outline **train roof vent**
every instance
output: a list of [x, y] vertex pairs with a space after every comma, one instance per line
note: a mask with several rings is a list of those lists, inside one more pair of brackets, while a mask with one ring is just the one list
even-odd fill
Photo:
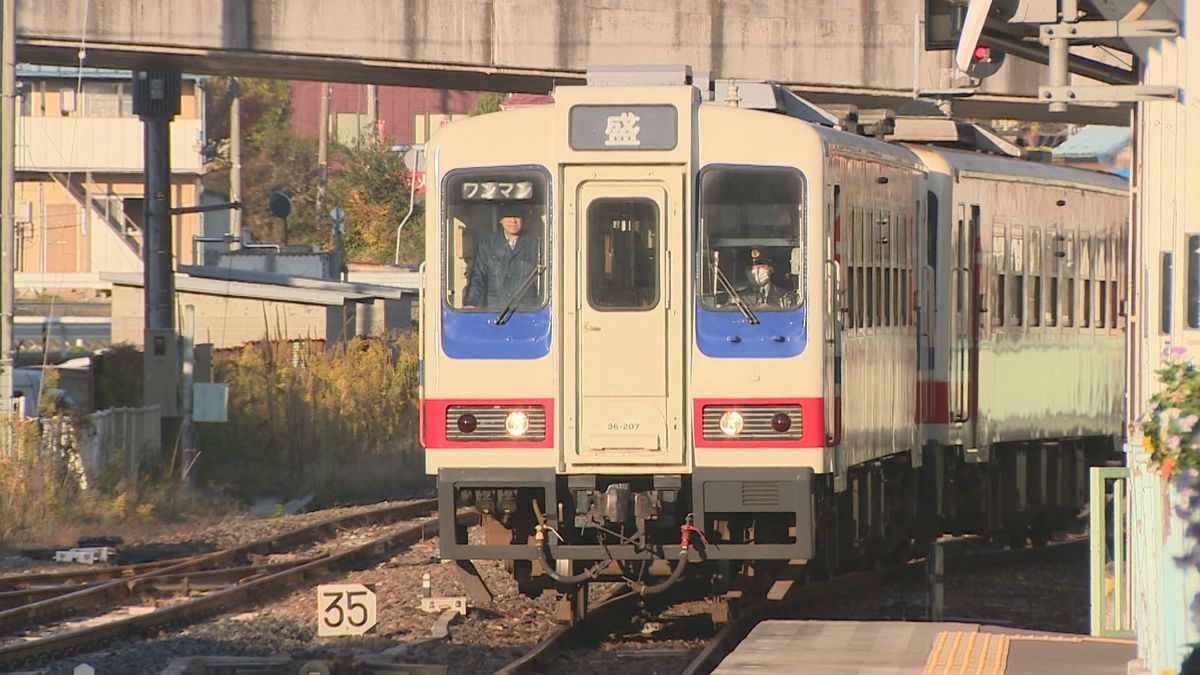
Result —
[[1015, 157], [1022, 157], [1021, 148], [1008, 141], [987, 127], [947, 117], [898, 115], [894, 120], [894, 129], [884, 137], [889, 141], [921, 143]]
[[586, 81], [589, 86], [655, 86], [688, 85], [693, 84], [693, 75], [691, 67], [687, 65], [595, 65], [588, 68], [586, 74]]
[[823, 126], [836, 127], [839, 122], [836, 116], [795, 94], [782, 85], [765, 81], [716, 79], [713, 88], [713, 103], [728, 105], [735, 105], [739, 108], [775, 112]]

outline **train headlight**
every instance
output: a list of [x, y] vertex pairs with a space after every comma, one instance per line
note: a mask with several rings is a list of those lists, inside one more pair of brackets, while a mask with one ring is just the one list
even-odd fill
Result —
[[779, 433], [787, 432], [791, 428], [792, 422], [790, 416], [785, 413], [781, 412], [776, 414], [772, 417], [771, 424], [773, 430]]
[[529, 416], [524, 412], [519, 410], [510, 412], [505, 419], [505, 429], [511, 436], [518, 437], [523, 435], [528, 431], [530, 423]]
[[470, 433], [475, 431], [478, 426], [478, 420], [473, 414], [461, 414], [456, 421], [457, 427], [462, 433]]
[[722, 414], [719, 421], [719, 428], [726, 436], [736, 436], [743, 430], [744, 424], [744, 418], [738, 411], [730, 410]]

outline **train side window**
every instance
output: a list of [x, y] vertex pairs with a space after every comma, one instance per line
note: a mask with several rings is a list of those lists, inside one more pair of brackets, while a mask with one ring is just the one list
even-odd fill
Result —
[[[517, 304], [518, 311], [542, 308], [547, 300], [546, 281], [550, 276], [544, 267], [537, 275], [538, 264], [550, 265], [547, 225], [550, 178], [545, 169], [535, 168], [460, 169], [446, 176], [443, 187], [445, 210], [444, 253], [445, 303], [453, 309], [497, 308], [505, 306], [520, 289], [529, 274], [535, 275]], [[505, 234], [500, 228], [499, 217], [510, 214], [521, 217], [521, 226], [517, 240], [518, 278], [511, 279], [489, 272], [493, 267], [486, 259], [475, 265], [478, 254], [497, 258], [507, 251]]]
[[807, 268], [803, 233], [806, 227], [803, 205], [804, 177], [794, 169], [777, 167], [709, 166], [702, 170], [700, 176], [700, 221], [697, 295], [702, 306], [711, 310], [735, 312], [748, 305], [756, 311], [790, 311], [804, 303]]
[[1041, 324], [1042, 302], [1042, 254], [1041, 233], [1038, 228], [1030, 228], [1028, 242], [1029, 246], [1027, 258], [1029, 282], [1029, 304], [1028, 325], [1036, 327]]
[[844, 222], [843, 236], [845, 237], [845, 249], [844, 263], [846, 267], [846, 277], [847, 281], [846, 300], [847, 304], [846, 319], [848, 328], [852, 330], [857, 328], [858, 290], [855, 225], [857, 217], [857, 209], [851, 207], [849, 220]]
[[1074, 328], [1077, 298], [1076, 290], [1077, 264], [1076, 237], [1075, 232], [1067, 232], [1064, 251], [1064, 272], [1066, 285], [1064, 290], [1062, 326]]
[[1091, 277], [1093, 272], [1092, 241], [1089, 237], [1080, 237], [1080, 268], [1081, 286], [1080, 303], [1081, 309], [1080, 328], [1090, 328], [1092, 319], [1092, 284]]
[[1166, 335], [1171, 333], [1172, 327], [1173, 283], [1173, 254], [1169, 252], [1162, 252], [1160, 266], [1161, 284], [1160, 309], [1160, 333]]
[[587, 214], [588, 259], [587, 263], [588, 301], [597, 310], [650, 310], [659, 304], [658, 278], [659, 212], [656, 202], [643, 198], [603, 198], [590, 203]]
[[1010, 282], [1009, 305], [1010, 312], [1009, 317], [1010, 324], [1014, 326], [1022, 326], [1024, 321], [1024, 238], [1021, 228], [1014, 227], [1010, 236], [1010, 246], [1009, 253], [1010, 259], [1009, 272], [1011, 277]]
[[1046, 300], [1044, 316], [1046, 327], [1056, 327], [1058, 323], [1059, 309], [1059, 290], [1061, 271], [1061, 253], [1062, 236], [1054, 230], [1048, 230], [1046, 234], [1046, 245], [1044, 258], [1046, 283]]
[[895, 263], [892, 248], [895, 238], [893, 229], [895, 225], [895, 219], [885, 214], [881, 214], [880, 218], [881, 274], [881, 326], [893, 326], [894, 289], [892, 282], [892, 272]]
[[1108, 263], [1110, 251], [1110, 240], [1106, 238], [1101, 238], [1097, 241], [1096, 254], [1098, 263], [1096, 272], [1094, 276], [1097, 294], [1096, 317], [1095, 327], [1104, 328], [1107, 324], [1107, 317], [1106, 313], [1108, 293]]
[[1006, 254], [1006, 247], [1007, 239], [1003, 225], [998, 224], [993, 227], [992, 244], [992, 283], [991, 320], [993, 326], [1003, 326], [1005, 322]]
[[876, 264], [877, 235], [875, 211], [867, 211], [864, 215], [864, 231], [868, 240], [864, 243], [864, 252], [866, 256], [864, 263], [866, 270], [866, 288], [865, 327], [872, 328], [878, 324], [876, 317], [876, 307], [877, 285], [875, 268]]
[[1120, 329], [1119, 316], [1119, 295], [1118, 290], [1120, 265], [1117, 262], [1123, 258], [1124, 252], [1121, 239], [1115, 237], [1112, 241], [1112, 255], [1110, 265], [1109, 290], [1110, 308], [1109, 312], [1110, 318], [1110, 326], [1114, 329]]
[[1187, 265], [1186, 305], [1188, 328], [1200, 328], [1200, 235], [1187, 235]]

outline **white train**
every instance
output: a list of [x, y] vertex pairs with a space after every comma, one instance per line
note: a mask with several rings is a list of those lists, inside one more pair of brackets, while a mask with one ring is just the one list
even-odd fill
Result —
[[[471, 118], [441, 130], [428, 144], [427, 261], [422, 273], [422, 443], [441, 498], [441, 554], [448, 559], [509, 559], [523, 591], [557, 588], [577, 616], [591, 580], [624, 578], [646, 593], [660, 590], [689, 572], [712, 574], [718, 587], [746, 591], [797, 562], [837, 569], [863, 560], [900, 555], [941, 530], [969, 531], [1037, 539], [1084, 500], [1086, 465], [1107, 460], [1122, 429], [1121, 299], [1127, 199], [1124, 181], [1111, 176], [944, 148], [887, 142], [837, 130], [834, 121], [778, 87], [760, 83], [707, 84], [682, 69], [632, 72], [632, 85], [613, 72], [596, 73], [596, 84], [557, 88], [553, 103]], [[477, 537], [454, 519], [464, 506], [485, 515]]]

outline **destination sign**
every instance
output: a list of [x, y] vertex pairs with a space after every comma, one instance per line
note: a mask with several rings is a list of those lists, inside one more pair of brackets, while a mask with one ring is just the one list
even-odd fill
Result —
[[678, 110], [672, 105], [577, 105], [570, 109], [570, 128], [569, 139], [573, 150], [670, 150], [676, 148], [678, 135]]

